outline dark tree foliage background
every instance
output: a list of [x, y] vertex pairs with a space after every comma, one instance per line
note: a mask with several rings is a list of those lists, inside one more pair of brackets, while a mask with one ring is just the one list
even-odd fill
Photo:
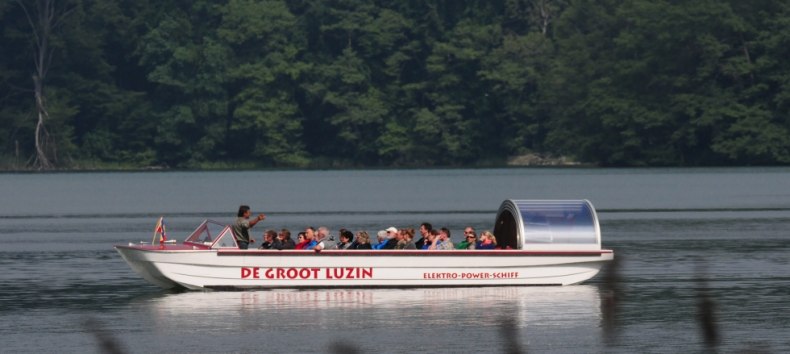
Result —
[[[507, 157], [531, 153], [569, 157], [582, 162], [608, 166], [781, 165], [790, 162], [790, 2], [784, 0], [724, 1], [605, 0], [599, 1], [545, 0], [427, 0], [411, 1], [317, 0], [189, 0], [62, 0], [55, 7], [65, 16], [51, 37], [52, 57], [44, 92], [49, 111], [48, 130], [60, 168], [165, 166], [174, 168], [233, 167], [465, 166], [503, 163]], [[23, 7], [35, 10], [36, 0], [2, 1], [0, 7], [0, 167], [25, 168], [34, 154], [35, 104], [32, 82], [34, 38]]]

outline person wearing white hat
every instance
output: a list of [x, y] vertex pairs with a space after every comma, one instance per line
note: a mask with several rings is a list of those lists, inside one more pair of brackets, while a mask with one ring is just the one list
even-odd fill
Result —
[[397, 239], [396, 237], [398, 233], [398, 229], [392, 226], [386, 229], [385, 228], [386, 234], [386, 243], [379, 249], [391, 250], [396, 248], [397, 244]]
[[372, 249], [377, 250], [379, 250], [383, 248], [386, 243], [387, 230], [379, 230], [377, 233], [377, 239], [378, 243], [374, 245], [372, 245]]

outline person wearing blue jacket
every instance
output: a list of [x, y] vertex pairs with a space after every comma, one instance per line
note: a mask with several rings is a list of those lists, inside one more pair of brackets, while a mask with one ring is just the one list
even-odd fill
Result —
[[477, 244], [476, 249], [481, 250], [491, 250], [496, 249], [497, 245], [496, 239], [494, 235], [490, 231], [486, 230], [481, 233], [480, 240]]

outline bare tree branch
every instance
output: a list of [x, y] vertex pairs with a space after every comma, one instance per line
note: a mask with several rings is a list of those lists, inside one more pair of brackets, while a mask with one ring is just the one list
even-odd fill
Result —
[[36, 5], [36, 13], [32, 14], [21, 0], [15, 0], [25, 14], [32, 32], [34, 41], [33, 50], [33, 58], [35, 71], [32, 77], [34, 88], [34, 94], [37, 113], [37, 120], [35, 132], [35, 156], [33, 160], [33, 167], [40, 170], [53, 168], [57, 162], [57, 147], [51, 140], [45, 123], [50, 119], [47, 107], [45, 92], [45, 81], [54, 57], [54, 51], [50, 46], [50, 40], [53, 32], [74, 9], [65, 10], [58, 14], [55, 0], [37, 0]]

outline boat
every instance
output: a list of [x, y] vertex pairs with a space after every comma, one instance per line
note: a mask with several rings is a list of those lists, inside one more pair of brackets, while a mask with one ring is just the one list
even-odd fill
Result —
[[613, 250], [601, 249], [601, 234], [597, 213], [589, 200], [508, 200], [502, 203], [497, 213], [494, 229], [499, 248], [494, 250], [305, 250], [280, 250], [238, 249], [231, 227], [212, 220], [204, 220], [182, 243], [132, 244], [114, 246], [131, 268], [149, 282], [166, 289], [181, 288], [192, 290], [217, 290], [291, 288], [458, 287], [544, 285], [568, 285], [581, 283], [595, 276], [604, 264], [614, 258]]

